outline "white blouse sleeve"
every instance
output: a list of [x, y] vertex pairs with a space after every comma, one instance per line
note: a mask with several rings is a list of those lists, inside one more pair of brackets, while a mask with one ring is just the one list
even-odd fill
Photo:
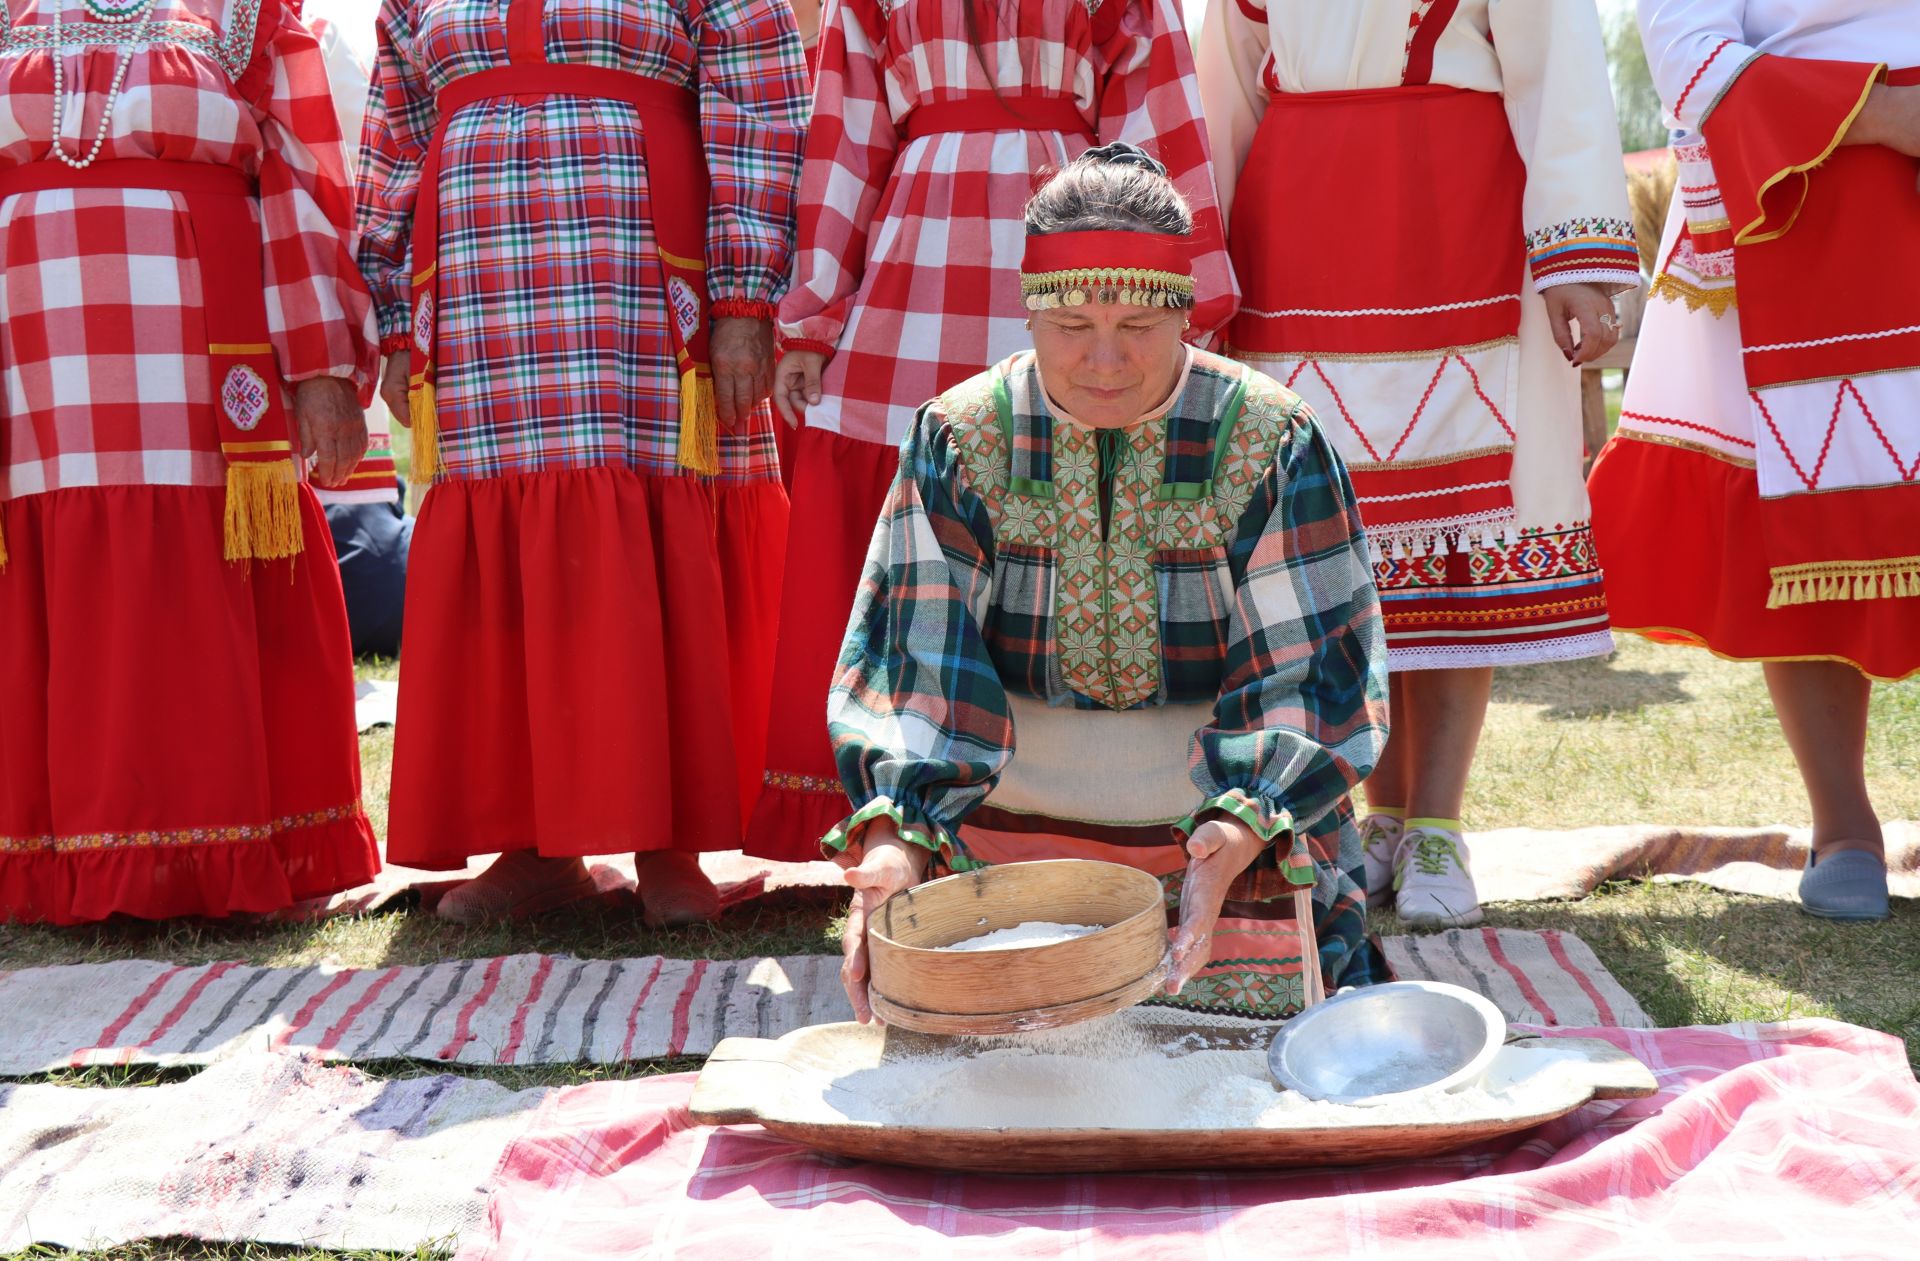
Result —
[[1266, 107], [1267, 95], [1261, 80], [1269, 49], [1265, 0], [1209, 0], [1201, 26], [1195, 37], [1195, 67], [1207, 126], [1222, 219], [1229, 219], [1239, 174], [1247, 159]]
[[1522, 212], [1535, 289], [1570, 283], [1597, 283], [1619, 291], [1639, 284], [1639, 259], [1631, 223], [1618, 129], [1597, 12], [1592, 0], [1491, 0], [1488, 11], [1492, 38], [1500, 64], [1503, 94], [1516, 145], [1528, 171]]

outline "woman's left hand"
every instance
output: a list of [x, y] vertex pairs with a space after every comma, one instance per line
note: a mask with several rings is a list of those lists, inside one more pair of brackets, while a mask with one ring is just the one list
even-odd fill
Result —
[[1231, 817], [1214, 817], [1197, 826], [1185, 844], [1189, 859], [1181, 895], [1181, 917], [1172, 939], [1172, 964], [1164, 991], [1174, 996], [1209, 960], [1212, 934], [1232, 882], [1250, 866], [1265, 844], [1251, 828]]
[[771, 320], [751, 317], [720, 317], [712, 321], [710, 353], [718, 421], [729, 430], [749, 417], [756, 406], [770, 395], [773, 381], [774, 339]]
[[[1620, 338], [1619, 320], [1611, 297], [1598, 285], [1586, 283], [1570, 283], [1548, 287], [1543, 293], [1553, 338], [1571, 365], [1580, 366], [1598, 359], [1614, 346]], [[1577, 343], [1573, 329], [1576, 323], [1580, 332]]]
[[297, 438], [302, 457], [310, 463], [312, 481], [326, 488], [343, 484], [368, 450], [368, 433], [364, 409], [360, 408], [356, 389], [350, 381], [334, 377], [317, 377], [298, 382], [293, 389], [293, 413]]

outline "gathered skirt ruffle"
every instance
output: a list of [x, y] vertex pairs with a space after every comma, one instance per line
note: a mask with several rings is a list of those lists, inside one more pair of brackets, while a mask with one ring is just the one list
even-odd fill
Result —
[[427, 496], [413, 539], [406, 606], [407, 646], [396, 727], [388, 851], [393, 862], [438, 869], [462, 866], [474, 855], [529, 848], [549, 857], [663, 850], [735, 849], [759, 782], [787, 506], [777, 480], [729, 485], [601, 467], [439, 482]]
[[301, 492], [305, 551], [295, 560], [235, 565], [223, 560], [223, 490], [197, 487], [111, 486], [66, 489], [0, 504], [9, 559], [0, 579], [0, 920], [76, 925], [120, 914], [149, 919], [269, 912], [366, 882], [379, 870], [377, 850], [362, 804], [348, 628], [325, 515], [311, 493]]

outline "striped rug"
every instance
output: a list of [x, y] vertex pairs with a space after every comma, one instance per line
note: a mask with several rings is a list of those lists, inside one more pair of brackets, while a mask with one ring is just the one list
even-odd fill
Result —
[[[227, 963], [188, 967], [144, 960], [0, 972], [0, 1075], [18, 1076], [84, 1065], [197, 1065], [251, 1052], [296, 1050], [350, 1062], [402, 1058], [470, 1064], [602, 1063], [704, 1054], [727, 1035], [777, 1036], [796, 1027], [850, 1018], [834, 955], [730, 960], [627, 959], [599, 960], [524, 954], [380, 969], [269, 968]], [[1578, 938], [1565, 933], [1477, 929], [1385, 941], [1397, 976], [1448, 981], [1484, 992], [1515, 1021], [1545, 1025], [1647, 1027], [1647, 1017]]]

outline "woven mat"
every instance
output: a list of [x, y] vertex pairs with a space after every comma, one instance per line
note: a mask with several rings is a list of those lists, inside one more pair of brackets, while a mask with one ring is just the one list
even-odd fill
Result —
[[173, 1236], [295, 1244], [338, 1249], [412, 1249], [429, 1241], [458, 1242], [483, 1224], [494, 1174], [509, 1143], [523, 1132], [548, 1090], [514, 1092], [489, 1081], [439, 1076], [382, 1082], [293, 1054], [236, 1057], [178, 1084], [122, 1089], [0, 1084], [0, 1251], [11, 1252], [42, 1242], [92, 1250], [143, 1238]]
[[[475, 1064], [593, 1063], [704, 1054], [726, 1035], [775, 1036], [801, 1026], [850, 1018], [834, 955], [718, 960], [637, 959], [593, 960], [525, 954], [381, 969], [269, 968], [227, 963], [189, 967], [149, 961], [72, 965], [0, 973], [0, 1075], [16, 1076], [83, 1065], [195, 1065], [261, 1051], [302, 1050], [329, 1059], [367, 1061], [402, 1058]], [[1397, 976], [1451, 981], [1484, 992], [1515, 1021], [1543, 1024], [1647, 1026], [1648, 1018], [1578, 938], [1566, 933], [1472, 929], [1384, 943]]]

